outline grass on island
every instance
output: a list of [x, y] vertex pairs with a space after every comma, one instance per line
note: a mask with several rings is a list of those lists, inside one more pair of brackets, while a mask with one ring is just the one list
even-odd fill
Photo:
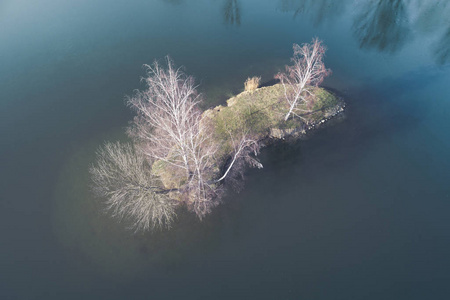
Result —
[[302, 108], [309, 111], [303, 115], [304, 121], [297, 117], [291, 118], [287, 121], [283, 120], [289, 108], [284, 96], [284, 88], [280, 83], [272, 86], [259, 88], [251, 91], [245, 91], [227, 100], [227, 106], [218, 106], [205, 111], [206, 116], [210, 118], [214, 125], [214, 137], [222, 146], [219, 156], [227, 156], [232, 150], [231, 136], [238, 137], [244, 133], [246, 133], [255, 139], [260, 140], [269, 137], [274, 130], [293, 130], [302, 126], [305, 122], [310, 124], [318, 122], [326, 117], [327, 109], [335, 107], [338, 103], [338, 99], [332, 94], [324, 89], [318, 87], [313, 89], [316, 97], [311, 109]]

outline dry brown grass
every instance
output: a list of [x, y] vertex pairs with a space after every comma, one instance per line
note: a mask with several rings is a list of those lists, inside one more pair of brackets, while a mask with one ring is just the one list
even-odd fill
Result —
[[245, 82], [245, 91], [247, 91], [253, 93], [258, 87], [260, 83], [261, 79], [261, 77], [254, 76], [256, 77], [248, 78]]

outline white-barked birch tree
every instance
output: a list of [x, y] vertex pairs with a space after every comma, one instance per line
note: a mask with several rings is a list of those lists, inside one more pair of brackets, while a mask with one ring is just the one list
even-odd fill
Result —
[[288, 105], [288, 111], [284, 118], [285, 122], [292, 115], [302, 118], [301, 114], [310, 112], [309, 105], [314, 99], [314, 94], [311, 87], [318, 86], [323, 80], [327, 76], [332, 72], [328, 69], [326, 69], [323, 60], [326, 49], [318, 38], [314, 38], [310, 44], [306, 43], [301, 45], [295, 44], [293, 46], [294, 56], [290, 59], [294, 65], [286, 66], [286, 71], [278, 73], [275, 77], [279, 79], [284, 88], [285, 99]]

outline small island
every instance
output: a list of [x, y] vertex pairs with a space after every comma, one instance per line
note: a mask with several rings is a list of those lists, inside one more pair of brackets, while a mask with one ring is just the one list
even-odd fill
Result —
[[246, 167], [263, 167], [257, 158], [260, 148], [277, 140], [296, 139], [342, 112], [345, 106], [344, 102], [333, 93], [318, 86], [330, 72], [323, 64], [325, 48], [318, 39], [313, 39], [312, 44], [294, 45], [293, 65], [286, 66], [286, 72], [275, 74], [276, 84], [260, 87], [260, 77], [249, 78], [245, 83], [245, 91], [227, 100], [225, 104], [201, 112], [198, 105], [202, 100], [192, 77], [185, 74], [181, 68], [176, 68], [171, 60], [167, 57], [167, 67], [161, 67], [157, 62], [147, 67], [146, 90], [137, 92], [126, 100], [128, 104], [137, 114], [128, 130], [132, 143], [107, 143], [99, 149], [97, 162], [90, 170], [94, 184], [94, 192], [103, 199], [107, 209], [113, 216], [125, 221], [130, 228], [136, 231], [144, 231], [156, 228], [170, 227], [176, 215], [177, 207], [184, 205], [201, 219], [219, 204], [226, 188], [240, 189], [243, 183], [243, 173]]

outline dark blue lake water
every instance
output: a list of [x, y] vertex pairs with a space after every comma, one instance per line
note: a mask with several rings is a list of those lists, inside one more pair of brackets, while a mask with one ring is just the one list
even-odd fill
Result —
[[[450, 3], [446, 1], [393, 0], [353, 1], [238, 0], [70, 1], [4, 1], [0, 2], [0, 299], [407, 299], [447, 299], [450, 295], [450, 30]], [[95, 150], [106, 140], [125, 139], [124, 129], [133, 116], [124, 104], [124, 97], [142, 86], [139, 80], [144, 74], [143, 65], [168, 54], [189, 73], [195, 76], [207, 100], [204, 106], [214, 106], [242, 90], [246, 77], [259, 75], [266, 82], [290, 60], [293, 43], [305, 43], [318, 36], [328, 47], [325, 63], [334, 72], [323, 84], [341, 93], [347, 102], [346, 116], [301, 142], [271, 146], [261, 153], [263, 170], [248, 170], [246, 188], [239, 194], [229, 193], [224, 204], [202, 223], [182, 210], [172, 231], [133, 235], [101, 211], [101, 203], [91, 195], [88, 169], [95, 157]]]

